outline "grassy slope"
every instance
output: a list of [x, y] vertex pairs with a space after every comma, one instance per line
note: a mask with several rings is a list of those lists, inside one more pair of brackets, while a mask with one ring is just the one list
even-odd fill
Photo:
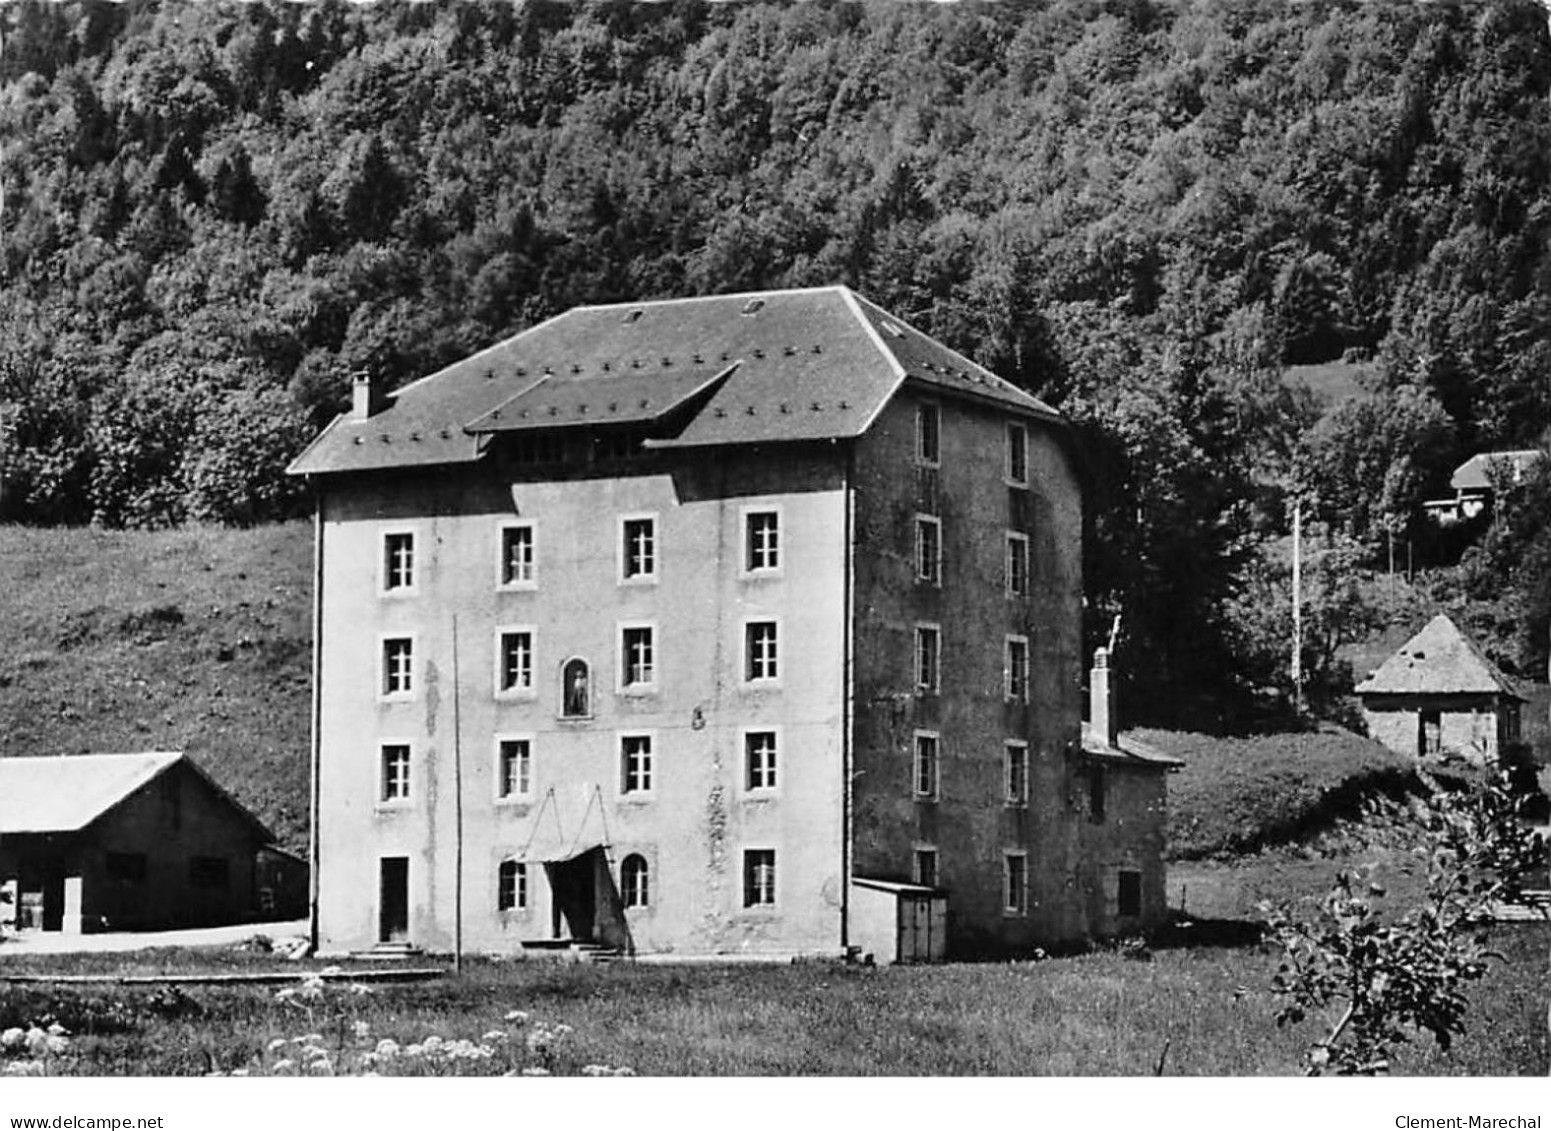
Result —
[[1169, 850], [1176, 860], [1254, 851], [1268, 846], [1306, 839], [1341, 818], [1356, 815], [1361, 797], [1375, 791], [1397, 792], [1404, 789], [1410, 778], [1410, 763], [1373, 741], [1331, 726], [1316, 733], [1276, 734], [1237, 739], [1150, 730], [1136, 731], [1139, 738], [1185, 760], [1185, 766], [1169, 779]]
[[247, 530], [188, 529], [156, 533], [0, 528], [0, 624], [0, 638], [9, 644], [0, 665], [0, 756], [21, 756], [172, 749], [186, 751], [256, 813], [292, 848], [305, 848], [309, 730], [311, 528], [305, 522]]

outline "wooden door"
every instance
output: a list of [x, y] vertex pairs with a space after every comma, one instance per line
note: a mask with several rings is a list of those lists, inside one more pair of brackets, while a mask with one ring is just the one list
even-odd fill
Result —
[[409, 934], [408, 857], [385, 857], [380, 859], [380, 902], [379, 942], [405, 942]]

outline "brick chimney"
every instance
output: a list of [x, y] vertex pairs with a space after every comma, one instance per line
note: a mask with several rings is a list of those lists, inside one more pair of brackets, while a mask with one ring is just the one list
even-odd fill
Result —
[[378, 413], [385, 407], [387, 400], [386, 393], [381, 384], [371, 373], [363, 370], [355, 373], [353, 382], [351, 415], [353, 419], [362, 420], [370, 418]]
[[1110, 654], [1107, 648], [1101, 647], [1095, 650], [1093, 666], [1090, 672], [1090, 730], [1094, 738], [1102, 741], [1113, 749], [1118, 745], [1118, 716], [1111, 683]]

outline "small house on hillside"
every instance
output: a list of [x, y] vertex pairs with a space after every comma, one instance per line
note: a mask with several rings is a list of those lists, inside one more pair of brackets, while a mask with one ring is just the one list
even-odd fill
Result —
[[1503, 674], [1447, 616], [1440, 613], [1356, 688], [1371, 737], [1398, 753], [1424, 758], [1458, 755], [1480, 766], [1496, 762], [1508, 748], [1520, 741], [1520, 704], [1526, 699], [1513, 680]]
[[1479, 453], [1472, 456], [1454, 471], [1449, 484], [1455, 493], [1454, 497], [1427, 501], [1423, 505], [1428, 516], [1440, 526], [1450, 526], [1477, 518], [1489, 509], [1495, 489], [1503, 485], [1518, 485], [1528, 477], [1545, 453], [1536, 449]]
[[166, 929], [234, 923], [253, 917], [261, 902], [255, 881], [257, 858], [275, 839], [263, 824], [180, 752], [0, 759], [0, 928], [85, 933], [113, 930]]

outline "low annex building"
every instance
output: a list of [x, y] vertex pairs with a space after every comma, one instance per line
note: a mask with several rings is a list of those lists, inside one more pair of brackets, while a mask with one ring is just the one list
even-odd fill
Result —
[[1455, 755], [1478, 765], [1494, 764], [1520, 740], [1520, 710], [1526, 697], [1445, 614], [1439, 614], [1356, 687], [1370, 736], [1397, 753], [1429, 760]]
[[[1081, 737], [1082, 496], [1069, 431], [1053, 409], [842, 287], [576, 308], [389, 395], [361, 378], [352, 405], [291, 466], [317, 489], [315, 936], [324, 953], [394, 943], [503, 952], [582, 941], [634, 953], [726, 954], [873, 953], [880, 961], [1020, 950], [1156, 923], [1163, 913], [1162, 765]], [[1121, 819], [1132, 804], [1152, 807], [1148, 819]], [[1147, 789], [1114, 788], [1145, 776]]]
[[255, 917], [263, 905], [255, 881], [256, 860], [275, 839], [262, 823], [180, 752], [0, 758], [0, 928], [85, 933], [112, 930], [155, 930], [237, 923]]

